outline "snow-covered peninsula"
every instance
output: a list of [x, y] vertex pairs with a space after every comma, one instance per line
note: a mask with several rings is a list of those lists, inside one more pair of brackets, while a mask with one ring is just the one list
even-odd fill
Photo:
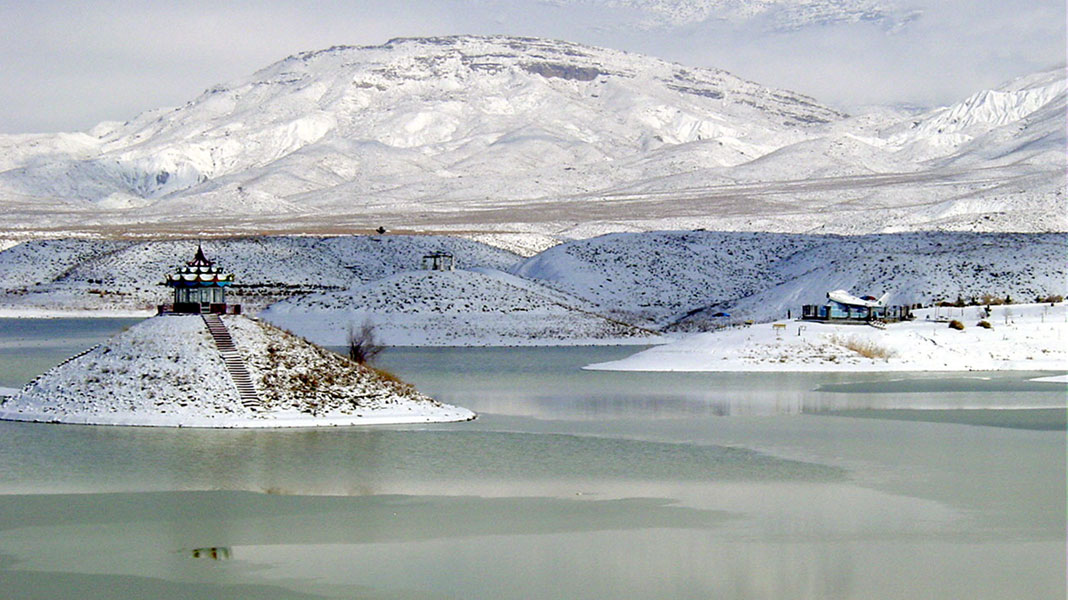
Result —
[[[649, 349], [621, 360], [590, 365], [587, 369], [621, 371], [910, 371], [1068, 370], [1068, 311], [1064, 302], [1054, 303], [992, 306], [988, 316], [982, 306], [922, 309], [915, 312], [916, 321], [889, 324], [884, 329], [862, 325], [835, 324], [804, 321], [782, 321], [727, 328], [718, 331], [693, 335], [677, 342]], [[950, 328], [951, 321], [958, 321], [963, 329]]]
[[[156, 426], [234, 428], [298, 427], [462, 421], [473, 419], [476, 414], [466, 409], [439, 403], [385, 373], [355, 363], [262, 322], [235, 315], [221, 316], [236, 349], [236, 358], [223, 356], [201, 315], [168, 315], [147, 319], [98, 346], [46, 372], [6, 399], [0, 397], [0, 419], [65, 423]], [[228, 361], [243, 363], [251, 385], [242, 391]]]

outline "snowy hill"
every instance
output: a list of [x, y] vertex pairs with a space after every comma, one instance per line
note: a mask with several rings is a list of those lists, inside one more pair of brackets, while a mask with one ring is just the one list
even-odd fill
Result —
[[544, 282], [590, 301], [618, 317], [661, 326], [672, 317], [709, 303], [712, 298], [734, 298], [754, 293], [778, 277], [771, 268], [773, 261], [793, 254], [810, 245], [800, 236], [706, 232], [659, 232], [646, 234], [616, 234], [562, 244], [524, 261], [514, 271], [517, 275]]
[[402, 273], [344, 291], [314, 294], [274, 304], [261, 314], [264, 319], [322, 344], [343, 345], [350, 327], [358, 328], [366, 321], [373, 323], [380, 342], [389, 345], [441, 345], [445, 346], [628, 343], [648, 343], [658, 341], [656, 333], [593, 312], [588, 302], [494, 269], [478, 272], [463, 271]]
[[822, 303], [831, 289], [850, 289], [879, 296], [886, 292], [890, 304], [930, 304], [940, 301], [954, 301], [959, 297], [968, 300], [988, 295], [1000, 298], [1010, 297], [1019, 302], [1068, 292], [1068, 270], [1063, 259], [1068, 253], [1068, 240], [1062, 235], [1027, 236], [1015, 234], [980, 236], [972, 234], [948, 234], [935, 236], [920, 234], [875, 235], [847, 238], [831, 237], [781, 261], [773, 269], [775, 276], [770, 280], [782, 283], [764, 286], [756, 293], [687, 315], [673, 326], [682, 329], [706, 326], [710, 315], [723, 310], [760, 321], [782, 318], [789, 311], [796, 313], [801, 305]]
[[[295, 294], [346, 289], [355, 282], [370, 281], [401, 272], [422, 269], [422, 255], [438, 251], [452, 252], [459, 267], [507, 268], [519, 258], [512, 253], [464, 239], [438, 236], [344, 236], [327, 238], [305, 237], [268, 237], [210, 240], [203, 242], [204, 251], [224, 269], [239, 274], [231, 294], [252, 310]], [[0, 297], [0, 305], [45, 309], [150, 309], [169, 300], [170, 291], [162, 285], [165, 275], [194, 255], [197, 241], [122, 242], [67, 240], [40, 240], [23, 243], [0, 253], [0, 281], [4, 282]]]
[[951, 158], [946, 162], [975, 161], [981, 158], [998, 159], [1004, 165], [1043, 153], [1042, 160], [1063, 166], [1065, 145], [1064, 117], [1066, 108], [1066, 87], [1065, 70], [1063, 66], [1026, 76], [1007, 83], [997, 89], [981, 91], [955, 105], [935, 110], [889, 129], [889, 143], [917, 159]]
[[0, 398], [0, 419], [70, 423], [203, 427], [283, 427], [454, 421], [475, 418], [469, 410], [435, 402], [404, 384], [266, 325], [237, 315], [224, 318], [242, 363], [246, 365], [256, 397], [252, 405], [240, 395], [222, 356], [201, 316], [158, 316], [144, 321], [36, 378], [11, 398]]
[[[520, 263], [513, 272], [581, 297], [620, 319], [676, 329], [700, 328], [751, 319], [768, 320], [785, 316], [787, 311], [824, 301], [826, 291], [842, 288], [878, 295], [889, 292], [891, 304], [927, 303], [989, 294], [1021, 300], [1066, 292], [1068, 240], [1064, 235], [930, 233], [839, 236], [713, 232], [696, 231], [609, 235], [562, 244]], [[729, 312], [731, 320], [710, 317], [718, 312]]]
[[[1068, 229], [1063, 206], [1064, 98], [1064, 69], [1037, 74], [923, 116], [886, 111], [850, 118], [803, 95], [761, 86], [719, 70], [688, 67], [638, 55], [560, 41], [525, 38], [458, 36], [393, 40], [381, 46], [333, 48], [291, 56], [243, 79], [215, 86], [179, 108], [150, 111], [124, 123], [104, 123], [86, 133], [0, 136], [0, 225], [8, 236], [75, 233], [107, 236], [214, 233], [332, 233], [391, 229], [575, 235], [584, 232], [688, 228], [853, 233], [931, 229], [990, 231], [1060, 231]], [[801, 11], [838, 7], [846, 14], [869, 14], [868, 2], [813, 2], [797, 5]], [[776, 13], [788, 10], [783, 2], [736, 3]]]
[[[517, 38], [456, 37], [394, 40], [380, 47], [339, 47], [292, 56], [243, 80], [214, 87], [181, 108], [149, 112], [130, 122], [97, 131], [97, 155], [87, 160], [82, 137], [70, 160], [26, 161], [2, 176], [10, 186], [24, 192], [107, 203], [152, 204], [166, 212], [170, 203], [153, 201], [191, 189], [195, 195], [240, 195], [248, 208], [278, 210], [321, 205], [337, 198], [383, 194], [388, 198], [414, 199], [402, 191], [417, 179], [434, 180], [437, 187], [467, 195], [472, 182], [455, 180], [479, 176], [482, 195], [520, 182], [529, 193], [570, 193], [584, 180], [589, 187], [601, 176], [599, 164], [663, 146], [714, 138], [731, 141], [716, 158], [717, 164], [735, 164], [802, 136], [801, 130], [842, 116], [801, 95], [761, 87], [719, 71], [686, 68], [649, 58], [562, 42]], [[574, 172], [561, 174], [561, 165], [571, 165]]]
[[[412, 236], [277, 237], [207, 241], [203, 248], [221, 267], [238, 275], [230, 296], [253, 312], [265, 307], [264, 318], [320, 343], [342, 345], [349, 326], [373, 321], [385, 343], [403, 345], [487, 345], [652, 342], [657, 331], [688, 331], [743, 321], [778, 319], [806, 304], [821, 303], [830, 289], [844, 288], [859, 294], [890, 295], [891, 304], [915, 304], [991, 295], [1023, 301], [1054, 294], [1068, 295], [1068, 237], [1064, 234], [987, 234], [936, 232], [847, 236], [733, 232], [675, 231], [607, 235], [564, 243], [527, 258], [460, 238]], [[61, 310], [127, 310], [153, 307], [167, 299], [169, 290], [160, 284], [165, 274], [194, 254], [194, 241], [136, 243], [35, 241], [0, 252], [0, 281], [12, 281], [0, 290], [0, 314], [24, 315]], [[422, 255], [441, 250], [453, 253], [458, 267], [452, 272], [422, 271]], [[27, 259], [34, 255], [42, 267]], [[724, 311], [730, 318], [712, 316]]]

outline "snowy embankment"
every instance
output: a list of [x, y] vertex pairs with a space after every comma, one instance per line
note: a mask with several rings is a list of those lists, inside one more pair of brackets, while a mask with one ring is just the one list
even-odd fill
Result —
[[0, 419], [65, 423], [222, 428], [252, 428], [443, 422], [470, 420], [476, 415], [467, 409], [439, 403], [387, 375], [357, 364], [263, 323], [237, 316], [224, 318], [238, 352], [250, 375], [256, 398], [241, 397], [229, 370], [203, 320], [198, 316], [165, 316], [148, 319], [93, 349], [50, 370], [0, 403]]
[[[587, 369], [626, 371], [903, 371], [1068, 370], [1068, 313], [1065, 302], [1054, 304], [1038, 304], [993, 306], [991, 315], [985, 316], [981, 307], [925, 309], [916, 312], [916, 321], [892, 324], [883, 329], [862, 325], [837, 325], [797, 321], [780, 321], [693, 335], [678, 342], [650, 349], [621, 360], [590, 365]], [[944, 318], [961, 321], [964, 330], [951, 329]], [[988, 323], [990, 328], [978, 326], [980, 320]]]
[[[227, 296], [250, 314], [270, 305], [261, 317], [320, 344], [342, 345], [349, 325], [374, 322], [381, 341], [389, 345], [537, 345], [659, 343], [656, 334], [707, 330], [730, 322], [765, 321], [798, 313], [802, 305], [823, 303], [827, 291], [840, 288], [859, 294], [889, 295], [889, 304], [928, 304], [990, 295], [1023, 299], [1068, 294], [1064, 257], [1068, 250], [1068, 234], [979, 234], [934, 232], [853, 236], [694, 231], [666, 231], [607, 235], [562, 243], [527, 259], [471, 240], [440, 236], [265, 237], [206, 241], [203, 249], [225, 269], [238, 275]], [[89, 315], [65, 312], [83, 310], [102, 316], [168, 301], [170, 290], [158, 282], [196, 249], [196, 241], [119, 242], [41, 239], [0, 251], [0, 315], [25, 317]], [[455, 272], [423, 271], [423, 256], [443, 251], [455, 256]]]

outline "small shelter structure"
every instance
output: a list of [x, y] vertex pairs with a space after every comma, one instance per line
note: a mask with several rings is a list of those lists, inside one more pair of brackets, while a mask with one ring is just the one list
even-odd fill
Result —
[[160, 314], [168, 312], [187, 314], [240, 314], [240, 304], [226, 304], [226, 288], [234, 283], [235, 278], [233, 273], [225, 273], [204, 255], [202, 248], [199, 244], [194, 258], [175, 272], [167, 276], [166, 285], [174, 289], [173, 305], [160, 305], [159, 310]]
[[908, 319], [910, 315], [908, 307], [899, 305], [889, 306], [885, 303], [890, 294], [885, 294], [879, 298], [868, 296], [857, 297], [844, 290], [839, 289], [827, 293], [827, 303], [819, 305], [803, 305], [802, 310], [802, 320], [829, 321], [866, 324], [877, 321], [888, 322]]
[[423, 256], [422, 261], [424, 270], [439, 271], [450, 271], [454, 270], [454, 258], [452, 254], [444, 251], [437, 251]]

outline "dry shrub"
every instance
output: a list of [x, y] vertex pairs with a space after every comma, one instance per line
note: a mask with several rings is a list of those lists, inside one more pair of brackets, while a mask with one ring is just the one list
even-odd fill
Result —
[[353, 361], [362, 365], [368, 364], [379, 354], [383, 351], [384, 347], [377, 342], [373, 324], [370, 320], [366, 320], [358, 329], [350, 322], [347, 332], [348, 357]]
[[952, 329], [963, 331], [965, 328], [964, 324], [959, 320], [954, 319], [949, 322], [948, 326]]
[[409, 385], [402, 380], [397, 376], [393, 373], [384, 369], [369, 366], [369, 368], [381, 378], [386, 381], [387, 381], [403, 385]]
[[997, 296], [993, 294], [989, 293], [984, 293], [978, 297], [978, 303], [984, 305], [989, 306], [996, 305], [1000, 305], [1004, 304], [1004, 297]]
[[874, 359], [878, 358], [886, 359], [896, 356], [896, 352], [893, 350], [880, 345], [871, 340], [854, 336], [846, 338], [835, 335], [830, 338], [831, 342], [835, 344], [857, 353], [861, 356]]
[[992, 329], [992, 324], [985, 320], [982, 320], [977, 323], [977, 326], [983, 328], [988, 329]]

